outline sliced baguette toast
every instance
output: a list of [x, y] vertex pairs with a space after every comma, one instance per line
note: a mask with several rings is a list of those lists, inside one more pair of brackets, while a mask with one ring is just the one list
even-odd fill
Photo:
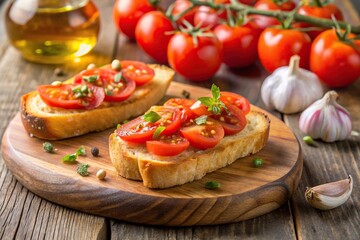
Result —
[[[43, 102], [36, 90], [22, 96], [20, 104], [20, 109], [22, 122], [27, 132], [32, 135], [39, 138], [51, 140], [55, 140], [73, 137], [87, 133], [97, 131], [101, 131], [114, 126], [123, 121], [142, 114], [153, 105], [160, 101], [165, 94], [174, 75], [174, 71], [166, 66], [154, 65], [148, 65], [155, 70], [155, 75], [151, 82], [136, 88], [132, 95], [125, 101], [117, 103], [104, 102], [100, 107], [90, 110], [71, 110], [54, 107], [50, 107]], [[71, 78], [66, 82], [72, 82]]]
[[194, 181], [202, 178], [205, 174], [226, 166], [232, 163], [238, 159], [255, 153], [261, 150], [265, 145], [268, 139], [270, 126], [270, 120], [265, 114], [253, 111], [247, 115], [247, 125], [244, 130], [234, 135], [224, 137], [219, 144], [212, 148], [205, 150], [198, 150], [191, 147], [175, 157], [161, 157], [148, 153], [145, 145], [135, 144], [130, 144], [124, 141], [114, 133], [110, 135], [109, 140], [110, 157], [113, 164], [119, 174], [124, 177], [130, 179], [143, 181], [144, 186], [151, 188], [166, 188]]

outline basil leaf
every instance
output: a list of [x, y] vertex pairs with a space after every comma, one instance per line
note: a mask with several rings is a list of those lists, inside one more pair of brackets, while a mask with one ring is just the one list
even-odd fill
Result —
[[114, 82], [117, 83], [119, 83], [122, 79], [122, 73], [120, 72], [116, 74], [114, 78]]
[[157, 139], [160, 135], [165, 129], [165, 126], [160, 126], [158, 127], [157, 127], [154, 133], [152, 138], [155, 139]]
[[153, 111], [151, 111], [143, 115], [143, 119], [147, 122], [155, 123], [157, 121], [162, 117], [157, 113]]
[[62, 159], [63, 163], [64, 162], [74, 163], [76, 161], [77, 157], [77, 155], [75, 154], [69, 154], [65, 155]]
[[92, 75], [90, 76], [83, 76], [82, 79], [87, 82], [92, 83], [96, 82], [98, 80], [99, 76], [100, 75]]
[[205, 188], [212, 189], [220, 188], [221, 186], [222, 185], [218, 182], [214, 180], [210, 181], [205, 183]]
[[218, 87], [214, 84], [212, 84], [211, 90], [213, 98], [216, 100], [220, 99], [220, 88]]
[[206, 123], [207, 117], [206, 115], [202, 115], [204, 116], [197, 117], [195, 120], [196, 124], [198, 125], [202, 125]]
[[198, 99], [201, 103], [202, 104], [205, 106], [209, 107], [210, 106], [214, 103], [213, 102], [212, 98], [208, 97], [202, 97], [198, 98]]
[[86, 151], [84, 146], [82, 146], [76, 150], [76, 155], [78, 156], [82, 156], [86, 155]]

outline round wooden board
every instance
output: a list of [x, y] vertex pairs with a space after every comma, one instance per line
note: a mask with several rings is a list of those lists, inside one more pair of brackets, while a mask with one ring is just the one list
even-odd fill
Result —
[[[52, 142], [57, 151], [52, 154], [44, 152], [42, 146], [43, 140], [29, 137], [22, 126], [19, 113], [10, 123], [3, 137], [2, 144], [2, 152], [5, 163], [19, 181], [32, 192], [48, 200], [67, 207], [88, 213], [138, 223], [157, 225], [181, 226], [221, 224], [240, 221], [256, 217], [274, 210], [286, 202], [291, 196], [298, 184], [302, 170], [302, 159], [301, 150], [296, 138], [289, 128], [282, 121], [267, 113], [271, 120], [271, 124], [269, 140], [265, 148], [255, 155], [240, 159], [231, 165], [208, 174], [200, 180], [180, 186], [158, 190], [149, 189], [143, 186], [141, 182], [129, 180], [119, 177], [111, 164], [108, 151], [108, 137], [113, 129], [65, 140]], [[76, 172], [77, 164], [65, 164], [60, 160], [64, 155], [73, 153], [82, 145], [86, 147], [87, 155], [78, 158], [78, 163], [88, 163], [90, 175], [86, 177], [81, 176]], [[181, 96], [181, 92], [185, 89], [190, 92], [193, 99], [206, 94], [209, 90], [177, 83], [172, 83], [168, 91], [168, 96]], [[204, 188], [204, 184], [212, 179], [221, 183], [221, 188], [213, 190]], [[252, 167], [252, 161], [255, 156], [264, 159], [264, 165], [260, 168]], [[106, 169], [107, 175], [104, 181], [98, 180], [95, 175], [98, 169]], [[100, 157], [91, 156], [90, 149], [93, 145], [100, 149]]]

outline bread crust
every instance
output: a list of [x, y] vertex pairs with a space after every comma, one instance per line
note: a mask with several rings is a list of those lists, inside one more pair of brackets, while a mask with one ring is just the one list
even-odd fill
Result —
[[110, 157], [113, 164], [119, 175], [129, 179], [138, 180], [142, 180], [144, 185], [149, 188], [167, 188], [200, 179], [208, 173], [215, 171], [232, 163], [238, 159], [255, 153], [261, 150], [266, 144], [269, 136], [270, 120], [264, 113], [251, 111], [247, 116], [248, 123], [245, 129], [239, 133], [231, 136], [227, 136], [217, 145], [213, 148], [205, 150], [198, 150], [191, 148], [174, 157], [161, 157], [148, 153], [143, 145], [139, 145], [129, 144], [117, 137], [115, 132], [109, 136], [109, 143]]
[[[118, 103], [104, 103], [98, 108], [90, 110], [70, 110], [47, 106], [41, 99], [37, 91], [30, 92], [21, 97], [20, 106], [21, 118], [24, 128], [29, 134], [39, 138], [51, 140], [57, 140], [77, 136], [91, 132], [104, 130], [115, 126], [119, 123], [127, 119], [140, 115], [153, 105], [160, 101], [166, 92], [174, 75], [174, 71], [169, 67], [151, 64], [150, 67], [154, 69], [155, 75], [151, 82], [142, 86], [136, 88], [133, 94], [126, 101]], [[67, 82], [71, 81], [70, 78]]]

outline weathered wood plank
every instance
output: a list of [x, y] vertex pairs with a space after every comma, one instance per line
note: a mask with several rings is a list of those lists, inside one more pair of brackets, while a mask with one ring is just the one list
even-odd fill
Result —
[[[59, 206], [42, 199], [25, 189], [13, 176], [4, 164], [3, 159], [0, 157], [0, 239], [106, 239], [108, 234], [107, 229], [108, 223], [105, 218], [95, 216], [82, 213]], [[102, 23], [102, 30], [99, 43], [91, 54], [80, 59], [79, 63], [74, 62], [62, 65], [44, 65], [27, 62], [21, 58], [20, 53], [10, 46], [5, 34], [3, 24], [1, 24], [0, 31], [0, 70], [2, 74], [0, 81], [0, 131], [1, 137], [9, 122], [18, 111], [18, 104], [20, 96], [24, 93], [35, 89], [37, 85], [51, 82], [55, 80], [62, 80], [66, 79], [68, 75], [73, 74], [81, 69], [91, 62], [94, 62], [99, 65], [109, 62], [113, 53], [115, 38], [115, 30], [110, 30], [107, 23], [111, 17], [108, 13], [112, 6], [113, 0], [103, 1], [97, 0], [97, 4], [100, 9], [102, 15], [104, 15]], [[63, 77], [56, 77], [53, 72], [56, 67], [61, 67], [69, 74]], [[3, 3], [0, 9], [0, 18], [3, 19], [5, 10], [7, 3]]]
[[[347, 239], [360, 239], [360, 233], [358, 227], [360, 223], [360, 196], [356, 188], [360, 183], [360, 136], [351, 136], [348, 140], [334, 143], [325, 143], [317, 140], [318, 147], [314, 148], [304, 144], [301, 140], [304, 135], [299, 129], [298, 124], [299, 114], [284, 116], [285, 122], [291, 128], [298, 138], [301, 143], [304, 155], [304, 165], [303, 174], [298, 188], [293, 197], [292, 204], [295, 220], [297, 235], [299, 239], [318, 239], [327, 236], [332, 239], [343, 239], [345, 235]], [[315, 209], [308, 205], [304, 197], [304, 192], [308, 186], [313, 186], [346, 178], [347, 174], [351, 174], [354, 180], [354, 190], [349, 200], [343, 205], [333, 210], [323, 211]], [[352, 116], [353, 130], [360, 131], [360, 80], [356, 83], [344, 89], [336, 90], [340, 95], [339, 103], [349, 110]], [[340, 6], [346, 15], [346, 20], [353, 24], [360, 24], [359, 17], [351, 6], [350, 1], [336, 1], [335, 3]]]

